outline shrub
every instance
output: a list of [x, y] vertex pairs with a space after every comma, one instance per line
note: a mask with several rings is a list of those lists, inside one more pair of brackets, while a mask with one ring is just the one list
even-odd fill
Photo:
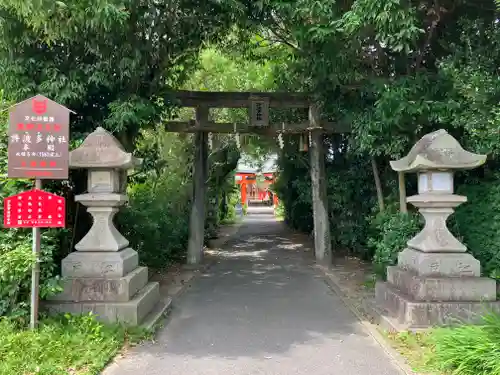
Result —
[[276, 208], [274, 213], [276, 217], [276, 218], [281, 220], [284, 219], [285, 215], [285, 209], [284, 205], [282, 201], [279, 201], [279, 202]]
[[131, 246], [139, 253], [141, 263], [156, 269], [160, 269], [184, 257], [187, 246], [188, 237], [190, 198], [188, 193], [190, 189], [179, 181], [172, 181], [174, 178], [166, 178], [154, 184], [152, 180], [129, 186], [129, 205], [120, 213], [117, 221], [123, 234], [130, 242]]
[[371, 219], [369, 232], [368, 245], [373, 254], [373, 261], [375, 273], [382, 278], [386, 278], [386, 267], [396, 263], [398, 253], [406, 247], [406, 242], [414, 236], [419, 231], [419, 219], [416, 214], [412, 213], [405, 214], [397, 212], [389, 206], [386, 211], [377, 214]]
[[[31, 271], [34, 264], [35, 260], [31, 247], [31, 239], [26, 230], [18, 230], [13, 229], [0, 232], [0, 316], [9, 316], [17, 319], [22, 323], [26, 322], [29, 312], [29, 304], [31, 284]], [[59, 281], [59, 277], [54, 277], [56, 267], [53, 261], [53, 254], [57, 249], [54, 231], [42, 231], [42, 242], [40, 258], [41, 269], [40, 278], [40, 297], [43, 299], [51, 295], [60, 291]]]
[[[240, 198], [239, 194], [237, 190], [235, 190], [230, 192], [227, 196], [227, 205], [226, 209], [221, 218], [221, 222], [224, 223], [231, 223], [235, 222], [237, 218], [236, 215], [236, 205], [240, 202]], [[244, 209], [243, 206], [242, 209]]]
[[334, 247], [348, 250], [350, 254], [356, 255], [367, 260], [371, 260], [373, 255], [367, 245], [367, 241], [369, 226], [369, 218], [373, 207], [376, 203], [374, 189], [373, 176], [366, 172], [368, 167], [365, 160], [352, 157], [348, 159], [343, 163], [339, 160], [331, 165], [327, 165], [327, 186], [331, 233]]
[[500, 179], [498, 176], [487, 181], [482, 181], [475, 185], [468, 184], [464, 185], [459, 188], [457, 193], [467, 196], [468, 202], [458, 207], [456, 212], [453, 217], [458, 234], [462, 237], [464, 242], [467, 246], [470, 253], [481, 262], [483, 275], [495, 278], [500, 278]]
[[116, 222], [120, 231], [129, 241], [132, 248], [138, 252], [141, 264], [156, 269], [161, 269], [174, 262], [180, 261], [185, 255], [187, 247], [191, 196], [192, 192], [190, 156], [192, 155], [191, 143], [186, 139], [174, 133], [167, 133], [159, 126], [153, 130], [143, 130], [136, 143], [135, 155], [143, 159], [142, 167], [129, 179], [127, 192], [129, 197], [129, 203], [118, 213]]

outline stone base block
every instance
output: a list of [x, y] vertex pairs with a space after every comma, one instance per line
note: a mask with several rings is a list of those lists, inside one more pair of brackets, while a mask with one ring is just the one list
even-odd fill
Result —
[[64, 291], [59, 294], [52, 297], [51, 300], [66, 301], [70, 302], [93, 301], [122, 302], [128, 301], [141, 289], [148, 283], [148, 269], [145, 267], [138, 267], [127, 275], [119, 278], [68, 278], [64, 279], [63, 284]]
[[496, 281], [490, 278], [472, 277], [426, 277], [418, 276], [415, 272], [402, 269], [396, 266], [387, 267], [387, 279], [395, 288], [416, 301], [426, 301], [430, 302], [451, 301], [457, 302], [464, 301], [471, 302], [492, 301], [496, 301]]
[[168, 298], [161, 299], [155, 306], [151, 311], [143, 320], [141, 323], [141, 326], [146, 329], [154, 329], [157, 323], [161, 321], [162, 318], [166, 317], [169, 313], [171, 309], [172, 305], [172, 300], [169, 296]]
[[68, 313], [76, 315], [86, 314], [93, 312], [98, 320], [108, 323], [122, 323], [128, 325], [140, 325], [142, 322], [160, 301], [159, 286], [158, 282], [150, 282], [134, 296], [132, 300], [125, 302], [49, 302], [44, 306], [52, 313]]
[[82, 278], [121, 277], [125, 276], [130, 272], [137, 268], [139, 260], [137, 252], [131, 248], [127, 248], [123, 250], [115, 252], [80, 252], [78, 251], [70, 253], [66, 258], [62, 260], [62, 276], [72, 278]]
[[384, 282], [379, 282], [376, 286], [376, 298], [377, 304], [389, 318], [395, 322], [401, 330], [409, 330], [439, 326], [452, 325], [460, 323], [479, 323], [483, 315], [492, 311], [500, 312], [500, 302], [469, 302], [465, 301], [459, 302], [431, 302], [415, 301], [408, 296], [397, 290], [391, 284]]
[[401, 268], [410, 270], [421, 276], [454, 277], [480, 277], [480, 262], [471, 255], [467, 253], [428, 253], [409, 248], [398, 254], [398, 264]]

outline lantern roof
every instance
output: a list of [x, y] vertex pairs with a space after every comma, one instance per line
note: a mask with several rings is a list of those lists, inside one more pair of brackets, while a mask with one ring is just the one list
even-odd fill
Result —
[[118, 140], [109, 132], [101, 127], [98, 127], [95, 131], [88, 135], [80, 146], [74, 150], [70, 152], [70, 168], [96, 168], [131, 169], [141, 164], [141, 159], [136, 158], [130, 153], [126, 152]]
[[399, 172], [412, 172], [428, 170], [462, 170], [473, 169], [483, 164], [486, 160], [486, 155], [475, 154], [464, 150], [456, 139], [443, 129], [424, 135], [412, 148], [406, 156], [398, 160], [390, 162], [392, 169]]

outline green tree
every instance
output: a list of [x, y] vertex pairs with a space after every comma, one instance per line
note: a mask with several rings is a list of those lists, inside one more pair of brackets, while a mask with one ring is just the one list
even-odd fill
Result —
[[225, 35], [233, 19], [230, 9], [223, 4], [182, 0], [170, 2], [146, 1], [125, 1], [103, 0], [97, 2], [72, 0], [54, 2], [50, 1], [13, 0], [0, 3], [0, 70], [1, 74], [0, 87], [4, 88], [9, 99], [20, 100], [39, 92], [73, 109], [77, 114], [72, 123], [73, 137], [102, 125], [119, 134], [121, 140], [130, 150], [140, 128], [156, 125], [168, 102], [168, 91], [174, 86], [183, 82], [190, 67], [195, 61], [198, 50], [204, 41], [219, 39]]

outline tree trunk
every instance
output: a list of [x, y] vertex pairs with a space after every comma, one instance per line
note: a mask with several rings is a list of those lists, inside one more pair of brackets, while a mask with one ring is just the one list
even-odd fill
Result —
[[408, 212], [407, 208], [406, 197], [406, 193], [405, 176], [403, 172], [398, 172], [398, 181], [399, 191], [400, 211], [402, 213], [406, 213]]
[[383, 212], [385, 208], [384, 201], [383, 193], [381, 183], [380, 177], [375, 157], [372, 156], [371, 159], [372, 168], [375, 182], [376, 189], [379, 208], [380, 212]]

